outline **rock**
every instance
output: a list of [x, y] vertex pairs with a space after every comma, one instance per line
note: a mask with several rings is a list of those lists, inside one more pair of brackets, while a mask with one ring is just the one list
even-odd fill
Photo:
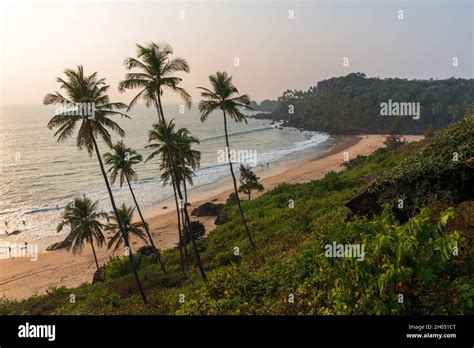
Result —
[[377, 197], [369, 193], [368, 187], [366, 187], [349, 200], [345, 205], [347, 207], [355, 214], [362, 215], [366, 215], [371, 216], [375, 214], [381, 214], [382, 208], [377, 202]]
[[191, 214], [193, 216], [201, 217], [204, 216], [215, 216], [219, 215], [219, 213], [223, 206], [223, 204], [215, 204], [210, 202], [206, 202], [193, 210]]
[[58, 242], [48, 246], [45, 250], [48, 251], [56, 250], [64, 248], [68, 247], [67, 246], [67, 244], [65, 240]]

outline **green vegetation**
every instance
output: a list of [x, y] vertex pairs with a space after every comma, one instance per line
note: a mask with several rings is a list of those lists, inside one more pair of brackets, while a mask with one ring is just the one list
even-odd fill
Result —
[[200, 221], [191, 221], [191, 229], [186, 231], [187, 233], [184, 234], [183, 242], [184, 244], [188, 244], [190, 242], [189, 233], [193, 233], [196, 241], [200, 241], [205, 235], [206, 232], [205, 227]]
[[[126, 258], [112, 258], [104, 268], [104, 281], [93, 284], [85, 284], [75, 289], [57, 288], [42, 296], [35, 296], [23, 301], [5, 301], [0, 306], [0, 315], [19, 314], [297, 314], [301, 315], [362, 314], [474, 314], [474, 206], [472, 188], [465, 191], [457, 180], [451, 185], [443, 179], [436, 185], [427, 187], [424, 180], [455, 172], [468, 183], [474, 182], [472, 167], [474, 128], [474, 117], [470, 116], [418, 143], [404, 145], [395, 150], [379, 149], [369, 156], [356, 159], [348, 163], [346, 169], [339, 173], [330, 172], [323, 179], [296, 185], [283, 184], [255, 199], [242, 202], [258, 248], [255, 253], [241, 229], [240, 213], [231, 199], [222, 209], [228, 220], [196, 243], [208, 276], [208, 284], [199, 281], [199, 274], [196, 268], [184, 277], [180, 271], [179, 247], [164, 251], [161, 255], [169, 273], [163, 274], [151, 255], [138, 253], [134, 264], [138, 269], [150, 303], [145, 306], [136, 292], [132, 269]], [[393, 195], [398, 187], [402, 193], [411, 184], [411, 193], [432, 194], [432, 199], [425, 201], [414, 199], [412, 205], [417, 207], [405, 222], [400, 222], [392, 212], [390, 201], [385, 201], [381, 213], [370, 216], [357, 215], [345, 207], [345, 203], [364, 188], [375, 177], [379, 178], [370, 186], [383, 193], [385, 188]], [[365, 245], [365, 256], [363, 262], [353, 258], [329, 258], [325, 256], [325, 246], [334, 242]], [[441, 187], [456, 194], [456, 199], [450, 200], [436, 191]], [[458, 151], [460, 160], [453, 164], [451, 155]], [[189, 257], [192, 265], [197, 266], [196, 257], [195, 253]], [[76, 303], [69, 303], [70, 293], [76, 294]], [[290, 208], [289, 201], [294, 201], [294, 209]]]
[[241, 164], [240, 167], [240, 185], [238, 191], [248, 195], [248, 198], [251, 199], [251, 193], [255, 190], [261, 193], [264, 189], [263, 185], [258, 182], [260, 178], [251, 170], [249, 166], [245, 166]]
[[470, 116], [444, 129], [439, 130], [428, 142], [426, 146], [420, 151], [414, 152], [395, 167], [387, 171], [376, 180], [368, 189], [369, 194], [373, 196], [380, 205], [389, 203], [395, 206], [398, 200], [403, 199], [404, 210], [408, 212], [410, 216], [417, 213], [420, 207], [424, 206], [435, 200], [442, 200], [448, 205], [456, 204], [474, 197], [473, 177], [474, 169], [474, 117]]
[[[342, 77], [337, 77], [318, 82], [317, 86], [312, 86], [306, 91], [285, 91], [279, 99], [280, 103], [276, 111], [269, 114], [260, 114], [257, 118], [280, 120], [287, 120], [290, 126], [298, 127], [335, 134], [387, 134], [395, 121], [400, 119], [400, 134], [426, 134], [459, 120], [465, 115], [474, 111], [474, 79], [419, 80], [368, 78], [362, 73], [352, 73]], [[420, 116], [418, 120], [411, 117], [387, 116], [381, 116], [380, 104], [389, 100], [400, 102], [409, 102], [420, 103]], [[290, 104], [294, 107], [294, 113], [290, 113]]]

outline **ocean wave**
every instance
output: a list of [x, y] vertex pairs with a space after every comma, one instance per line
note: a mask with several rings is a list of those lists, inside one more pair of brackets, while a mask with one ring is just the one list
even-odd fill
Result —
[[26, 215], [34, 214], [44, 212], [60, 210], [61, 209], [65, 207], [63, 206], [59, 206], [58, 204], [58, 207], [54, 206], [55, 207], [48, 206], [48, 207], [30, 208], [29, 210], [25, 210], [23, 213]]
[[[252, 133], [264, 131], [274, 128], [273, 126], [268, 126], [266, 127], [258, 128], [245, 131], [230, 133], [227, 135], [230, 137], [239, 135]], [[217, 139], [224, 138], [225, 138], [225, 134], [221, 134], [223, 135], [218, 135], [211, 137], [205, 138], [200, 140], [201, 143], [204, 142]]]

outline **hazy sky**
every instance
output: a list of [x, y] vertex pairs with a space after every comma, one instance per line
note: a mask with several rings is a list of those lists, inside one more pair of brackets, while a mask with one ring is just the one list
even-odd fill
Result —
[[[0, 104], [40, 104], [45, 94], [59, 89], [55, 79], [66, 68], [82, 64], [88, 74], [96, 71], [111, 84], [110, 94], [113, 100], [128, 102], [133, 94], [120, 94], [115, 87], [125, 73], [123, 58], [135, 54], [135, 43], [168, 42], [174, 47], [175, 54], [187, 59], [192, 73], [184, 75], [183, 87], [189, 90], [196, 102], [199, 98], [198, 86], [208, 86], [208, 74], [224, 69], [234, 76], [234, 82], [241, 92], [247, 93], [254, 99], [277, 98], [284, 89], [306, 89], [320, 80], [353, 72], [363, 72], [370, 76], [410, 78], [422, 78], [473, 77], [474, 44], [473, 40], [474, 12], [472, 0], [458, 1], [333, 1], [121, 1], [67, 2], [50, 1], [12, 2], [2, 5], [0, 19], [1, 41]], [[175, 102], [177, 98], [167, 93], [164, 101]], [[453, 68], [452, 57], [458, 57], [459, 66]], [[349, 57], [349, 67], [343, 67], [343, 57]], [[399, 10], [403, 10], [403, 19], [398, 19]], [[290, 19], [290, 11], [294, 11], [294, 19]], [[240, 65], [234, 66], [236, 56]]]

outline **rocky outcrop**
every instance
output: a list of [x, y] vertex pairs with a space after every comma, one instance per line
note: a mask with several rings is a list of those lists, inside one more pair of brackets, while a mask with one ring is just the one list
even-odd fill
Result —
[[377, 198], [369, 192], [369, 187], [366, 187], [349, 200], [345, 205], [347, 207], [355, 214], [372, 216], [372, 215], [381, 213], [382, 209], [380, 205], [377, 202]]
[[193, 210], [191, 214], [193, 216], [199, 217], [208, 216], [218, 216], [223, 206], [223, 204], [217, 204], [209, 202], [206, 202]]

